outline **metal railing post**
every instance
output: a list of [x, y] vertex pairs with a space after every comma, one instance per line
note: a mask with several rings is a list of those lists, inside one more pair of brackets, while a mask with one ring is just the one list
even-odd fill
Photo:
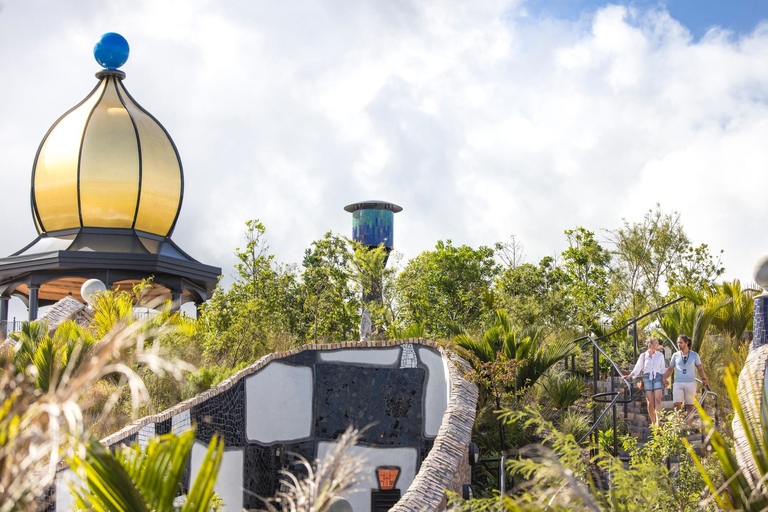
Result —
[[[593, 345], [593, 372], [594, 392], [595, 394], [599, 393], [598, 389], [599, 373], [599, 353], [596, 345]], [[597, 408], [593, 408], [593, 425], [597, 422], [598, 415]], [[598, 444], [598, 437], [597, 430], [595, 430], [594, 435], [594, 443], [596, 447]]]
[[[615, 403], [612, 407], [613, 429], [613, 456], [616, 457], [618, 456], [617, 445], [617, 415], [616, 406]], [[614, 373], [617, 371], [612, 366], [610, 374], [610, 390], [612, 393], [615, 391], [614, 386]]]
[[637, 319], [633, 319], [633, 361], [636, 361], [638, 357], [638, 342], [637, 323]]
[[504, 496], [506, 492], [506, 482], [505, 467], [506, 457], [502, 454], [500, 461], [500, 465], [499, 469], [500, 473], [499, 475], [500, 487], [500, 496]]

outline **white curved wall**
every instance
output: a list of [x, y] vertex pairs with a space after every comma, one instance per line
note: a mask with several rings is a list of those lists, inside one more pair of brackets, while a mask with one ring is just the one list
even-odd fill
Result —
[[[220, 497], [224, 505], [224, 510], [232, 512], [238, 512], [242, 510], [243, 500], [243, 449], [229, 449], [224, 452], [220, 469], [213, 489]], [[208, 445], [196, 441], [192, 446], [190, 469], [190, 488], [194, 483], [195, 479], [207, 451]]]
[[399, 359], [401, 353], [401, 349], [397, 347], [389, 349], [346, 349], [331, 351], [324, 351], [319, 353], [320, 360], [324, 362], [336, 362], [350, 364], [360, 364], [376, 366], [391, 366], [396, 364]]
[[[414, 448], [403, 447], [399, 448], [384, 448], [361, 446], [353, 446], [347, 452], [347, 456], [358, 457], [364, 460], [362, 467], [361, 475], [368, 476], [366, 480], [362, 481], [355, 487], [341, 494], [350, 504], [354, 512], [367, 512], [371, 510], [371, 490], [378, 489], [375, 472], [377, 466], [396, 466], [401, 469], [395, 487], [400, 490], [403, 495], [415, 478], [418, 453]], [[335, 447], [335, 443], [322, 442], [318, 444], [318, 459], [322, 459], [325, 455]]]
[[434, 351], [424, 347], [418, 347], [418, 356], [421, 361], [427, 368], [427, 379], [424, 404], [424, 426], [425, 434], [429, 436], [436, 436], [442, 422], [443, 416], [447, 408], [450, 386], [446, 364], [440, 354]]
[[313, 376], [310, 367], [294, 366], [278, 362], [272, 362], [256, 373], [246, 378], [245, 385], [245, 409], [246, 433], [248, 440], [267, 444], [282, 441], [290, 441], [309, 437], [312, 433], [313, 421], [312, 415], [313, 405]]

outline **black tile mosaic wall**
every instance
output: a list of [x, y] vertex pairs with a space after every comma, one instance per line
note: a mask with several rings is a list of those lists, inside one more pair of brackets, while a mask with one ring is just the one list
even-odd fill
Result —
[[304, 366], [312, 366], [316, 363], [318, 358], [317, 351], [310, 350], [306, 350], [286, 357], [279, 360], [281, 363]]
[[218, 434], [223, 437], [227, 446], [235, 446], [239, 447], [245, 445], [245, 402], [244, 381], [240, 380], [229, 389], [206, 401], [196, 405], [190, 409], [190, 416], [192, 423], [197, 425], [196, 439], [207, 445], [214, 434]]
[[136, 443], [138, 439], [138, 433], [134, 433], [126, 437], [114, 445], [110, 446], [111, 449], [116, 449], [122, 445], [128, 446], [132, 445]]
[[[223, 436], [228, 449], [243, 449], [244, 473], [243, 507], [247, 509], [266, 509], [265, 503], [258, 497], [267, 499], [280, 490], [281, 470], [288, 470], [300, 478], [306, 474], [303, 465], [297, 462], [295, 454], [299, 454], [312, 464], [316, 456], [318, 441], [332, 441], [344, 432], [350, 424], [358, 428], [369, 426], [358, 444], [382, 447], [412, 447], [418, 450], [417, 471], [433, 446], [433, 440], [423, 434], [423, 405], [427, 374], [423, 364], [415, 368], [400, 368], [399, 362], [391, 367], [360, 366], [344, 363], [321, 362], [316, 351], [306, 351], [278, 360], [282, 363], [313, 368], [314, 382], [314, 430], [312, 439], [296, 443], [280, 443], [267, 446], [247, 441], [245, 437], [245, 380], [240, 380], [228, 390], [190, 408], [190, 420], [196, 427], [196, 440], [207, 445], [215, 432]], [[155, 424], [155, 434], [160, 435], [172, 432], [171, 418]], [[189, 488], [190, 467], [188, 463], [182, 479], [183, 492]], [[138, 440], [134, 433], [119, 444], [131, 444]]]
[[164, 435], [170, 433], [172, 428], [172, 418], [168, 418], [167, 420], [162, 421], [155, 424], [155, 432], [157, 436]]
[[342, 434], [350, 424], [359, 429], [370, 425], [360, 438], [360, 444], [387, 446], [408, 446], [420, 448], [423, 440], [422, 428], [423, 424], [422, 402], [426, 371], [421, 368], [405, 368], [365, 367], [337, 364], [317, 363], [315, 367], [315, 435], [317, 440], [333, 440]]
[[47, 487], [44, 492], [43, 495], [35, 499], [36, 510], [39, 512], [55, 512], [56, 508], [56, 486], [52, 485]]
[[262, 509], [266, 507], [260, 497], [265, 499], [274, 496], [276, 490], [277, 476], [281, 468], [276, 453], [276, 446], [267, 447], [249, 444], [244, 447], [244, 488], [250, 492], [245, 492], [243, 506], [247, 509]]

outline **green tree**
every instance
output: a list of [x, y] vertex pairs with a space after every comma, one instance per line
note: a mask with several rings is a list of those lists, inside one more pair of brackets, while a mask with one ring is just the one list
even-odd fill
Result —
[[676, 264], [689, 247], [689, 240], [684, 231], [679, 212], [663, 213], [658, 203], [655, 209], [647, 211], [642, 221], [632, 223], [622, 218], [623, 226], [615, 230], [607, 230], [609, 241], [614, 244], [611, 265], [611, 277], [618, 308], [629, 308], [631, 317], [638, 316], [646, 306], [655, 307], [661, 304], [664, 294], [661, 288], [672, 274]]
[[393, 265], [386, 265], [390, 259], [390, 253], [384, 245], [374, 248], [370, 248], [350, 239], [352, 251], [350, 261], [350, 278], [356, 286], [356, 290], [363, 303], [362, 307], [367, 307], [371, 314], [372, 325], [375, 333], [388, 332], [390, 327], [396, 324], [397, 297], [395, 285], [395, 278], [397, 274], [397, 262]]
[[450, 325], [456, 323], [470, 330], [479, 329], [483, 320], [493, 309], [492, 283], [499, 271], [499, 265], [495, 262], [493, 249], [484, 246], [474, 249], [466, 245], [458, 247], [453, 246], [451, 241], [438, 241], [434, 251], [425, 251], [409, 261], [397, 279], [397, 284], [400, 301], [400, 314], [405, 324], [418, 323], [423, 324], [430, 336], [443, 337], [450, 335]]
[[707, 288], [713, 286], [716, 279], [725, 272], [721, 259], [722, 250], [714, 256], [706, 243], [696, 246], [689, 245], [682, 254], [678, 255], [676, 261], [669, 274], [667, 282], [670, 288], [677, 287]]
[[300, 299], [303, 307], [304, 321], [301, 328], [305, 341], [314, 343], [321, 342], [326, 343], [349, 340], [356, 330], [360, 315], [360, 302], [355, 295], [352, 285], [350, 270], [352, 255], [344, 238], [328, 231], [322, 239], [312, 242], [312, 247], [306, 250], [302, 265]]
[[610, 254], [594, 238], [594, 233], [581, 227], [571, 230], [564, 231], [570, 246], [562, 253], [563, 261], [562, 268], [566, 276], [566, 291], [572, 310], [570, 316], [570, 322], [575, 328], [590, 329], [599, 324], [613, 310], [612, 305], [608, 300], [608, 266], [610, 259]]
[[546, 326], [548, 330], [558, 330], [566, 325], [570, 308], [565, 288], [567, 277], [563, 270], [557, 266], [554, 258], [548, 256], [541, 259], [538, 265], [524, 263], [514, 266], [506, 266], [494, 282], [494, 290], [497, 307], [507, 310], [513, 323], [518, 326], [531, 325], [539, 325]]
[[206, 358], [210, 363], [234, 366], [244, 361], [249, 362], [274, 349], [284, 336], [295, 332], [299, 319], [297, 302], [295, 298], [297, 285], [295, 274], [290, 267], [278, 265], [269, 251], [265, 226], [257, 220], [249, 220], [246, 224], [245, 247], [236, 249], [235, 254], [239, 261], [235, 267], [235, 282], [225, 291], [220, 285], [203, 308], [200, 322]]

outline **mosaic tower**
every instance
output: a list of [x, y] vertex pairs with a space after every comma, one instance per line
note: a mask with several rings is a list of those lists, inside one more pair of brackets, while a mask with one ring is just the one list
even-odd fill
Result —
[[122, 83], [127, 74], [119, 69], [127, 60], [130, 46], [120, 34], [108, 33], [94, 47], [94, 56], [103, 69], [96, 73], [98, 83], [88, 96], [56, 121], [43, 138], [33, 164], [31, 190], [31, 208], [38, 236], [32, 243], [9, 257], [0, 259], [0, 324], [4, 328], [7, 321], [9, 299], [16, 296], [28, 305], [30, 321], [37, 317], [38, 306], [51, 304], [68, 295], [80, 299], [80, 287], [87, 279], [99, 279], [109, 288], [120, 286], [125, 289], [145, 278], [153, 277], [153, 295], [171, 297], [176, 305], [186, 302], [203, 303], [214, 289], [221, 269], [198, 262], [181, 250], [171, 239], [182, 204], [184, 183], [181, 161], [175, 145], [165, 128], [130, 95]]
[[[351, 204], [344, 207], [346, 211], [353, 214], [353, 220], [352, 239], [370, 249], [374, 249], [380, 246], [384, 247], [387, 253], [387, 258], [394, 246], [393, 236], [394, 226], [394, 214], [402, 211], [402, 207], [389, 202], [374, 200], [368, 200]], [[380, 298], [380, 292], [375, 291], [371, 294], [367, 294], [364, 298], [365, 302]]]
[[346, 211], [353, 214], [353, 239], [367, 247], [374, 248], [383, 245], [388, 252], [393, 249], [393, 234], [394, 214], [403, 210], [399, 205], [383, 201], [369, 200], [351, 204], [344, 207]]

